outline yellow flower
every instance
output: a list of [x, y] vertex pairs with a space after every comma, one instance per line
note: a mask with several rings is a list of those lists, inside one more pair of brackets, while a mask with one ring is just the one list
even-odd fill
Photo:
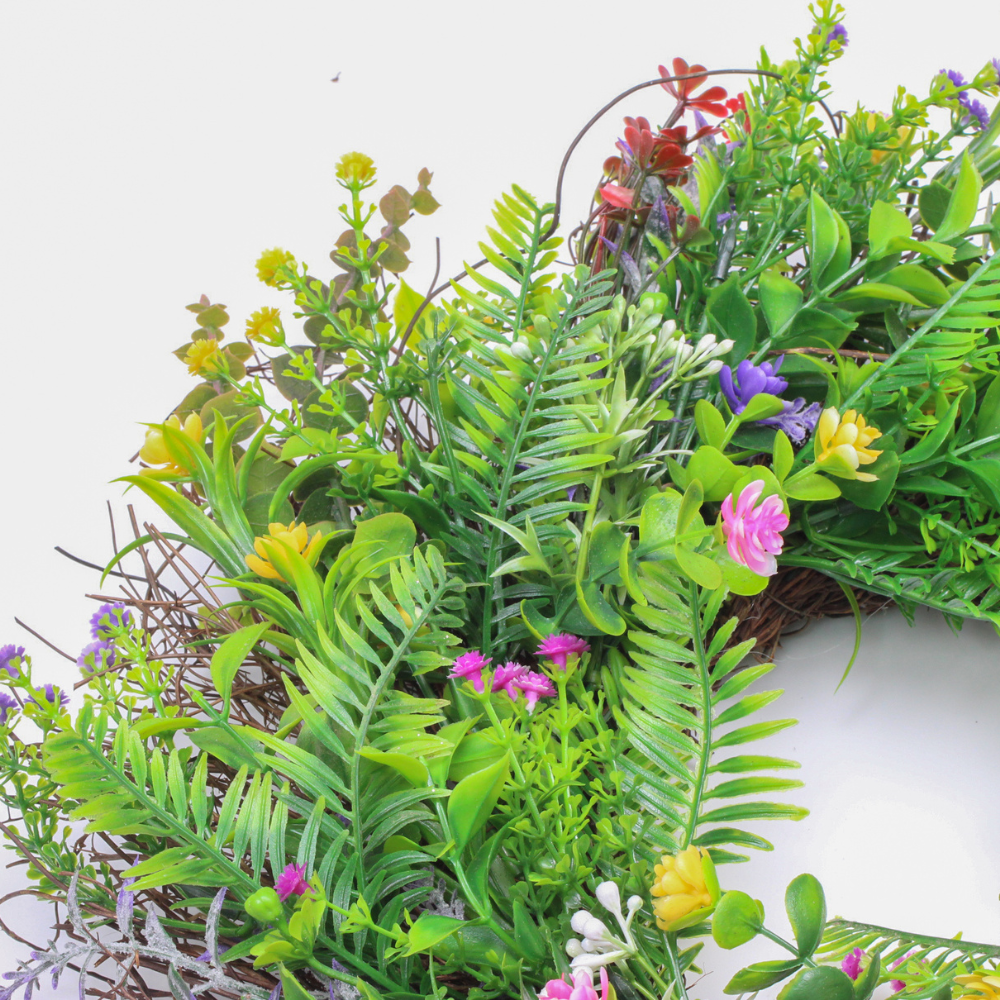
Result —
[[859, 465], [873, 464], [882, 451], [867, 447], [882, 434], [877, 428], [866, 424], [864, 417], [852, 409], [846, 410], [842, 418], [835, 406], [823, 410], [818, 422], [814, 443], [816, 462], [832, 475], [847, 479], [856, 479], [868, 482], [876, 481], [878, 477], [872, 474], [857, 471]]
[[673, 856], [664, 855], [654, 869], [655, 879], [652, 885], [653, 905], [658, 927], [663, 930], [670, 930], [673, 924], [697, 910], [712, 906], [715, 902], [712, 889], [708, 883], [703, 859], [707, 859], [711, 871], [711, 861], [707, 850], [691, 846]]
[[251, 570], [258, 575], [269, 579], [284, 580], [281, 574], [270, 562], [272, 551], [282, 552], [280, 547], [276, 547], [275, 542], [284, 543], [303, 556], [310, 565], [314, 565], [318, 559], [322, 538], [321, 532], [317, 532], [309, 540], [307, 527], [304, 523], [297, 525], [294, 520], [290, 524], [272, 523], [268, 525], [268, 536], [259, 536], [255, 538], [254, 545], [255, 553], [245, 556], [246, 563]]
[[147, 431], [144, 444], [138, 456], [149, 465], [162, 467], [157, 469], [152, 468], [141, 470], [145, 474], [150, 475], [156, 472], [165, 472], [182, 476], [190, 474], [190, 470], [180, 463], [169, 451], [162, 428], [169, 427], [183, 434], [195, 443], [201, 443], [204, 435], [202, 422], [199, 413], [190, 413], [182, 426], [179, 417], [175, 414], [170, 416], [164, 424], [150, 427]]
[[270, 307], [264, 307], [252, 313], [246, 324], [246, 339], [252, 342], [257, 341], [274, 347], [284, 342], [284, 333], [278, 309]]
[[271, 287], [281, 287], [282, 279], [278, 273], [280, 268], [294, 268], [296, 262], [294, 256], [281, 248], [274, 248], [261, 254], [256, 263], [258, 280]]
[[990, 970], [983, 969], [973, 974], [957, 976], [954, 981], [967, 990], [971, 989], [977, 992], [966, 992], [957, 1000], [1000, 1000], [1000, 974], [998, 969]]
[[353, 183], [362, 186], [367, 186], [375, 180], [376, 170], [373, 160], [365, 154], [358, 152], [345, 153], [336, 165], [335, 176], [349, 185]]
[[225, 374], [228, 370], [228, 365], [224, 356], [218, 348], [218, 341], [213, 338], [205, 338], [193, 341], [186, 353], [184, 359], [191, 374], [211, 378]]

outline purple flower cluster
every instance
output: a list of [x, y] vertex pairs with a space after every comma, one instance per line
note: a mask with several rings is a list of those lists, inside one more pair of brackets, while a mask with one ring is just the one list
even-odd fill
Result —
[[77, 661], [78, 666], [86, 673], [95, 672], [114, 665], [115, 656], [113, 630], [123, 627], [131, 627], [131, 616], [129, 610], [122, 604], [103, 604], [90, 619], [91, 635], [94, 640], [83, 649]]
[[[66, 706], [69, 702], [69, 697], [60, 689], [50, 683], [35, 689], [35, 695], [28, 697], [27, 701], [32, 703], [40, 707], [47, 707], [56, 704], [58, 698], [59, 706]], [[40, 696], [41, 701], [37, 700]]]
[[[974, 117], [980, 129], [985, 129], [989, 121], [989, 113], [984, 104], [976, 99], [970, 98], [968, 90], [960, 89], [957, 96], [958, 104], [968, 112], [963, 118], [963, 124], [969, 124]], [[966, 87], [967, 83], [961, 73], [955, 70], [947, 70], [942, 68], [939, 72], [947, 77], [952, 84], [958, 88]], [[1000, 66], [997, 66], [998, 60], [994, 59], [993, 63], [998, 68], [998, 77], [1000, 77]]]
[[6, 692], [0, 690], [0, 724], [6, 724], [9, 711], [16, 710], [18, 706], [16, 699]]
[[846, 28], [842, 25], [836, 25], [833, 29], [826, 37], [825, 41], [828, 45], [836, 39], [840, 40], [841, 46], [846, 48], [849, 43], [848, 34]]
[[[757, 366], [748, 360], [741, 361], [735, 370], [725, 365], [719, 372], [720, 388], [734, 416], [743, 413], [750, 401], [760, 393], [778, 396], [788, 388], [788, 381], [777, 374], [785, 358], [782, 354], [773, 364], [766, 361]], [[795, 444], [801, 444], [815, 428], [822, 408], [817, 401], [807, 405], [804, 398], [800, 397], [792, 401], [783, 401], [783, 412], [774, 416], [755, 421], [757, 425], [781, 429]]]
[[17, 679], [20, 675], [20, 671], [17, 666], [13, 665], [11, 661], [15, 659], [21, 660], [25, 655], [25, 648], [22, 646], [16, 646], [11, 643], [0, 648], [0, 675], [4, 672], [8, 674], [10, 679]]

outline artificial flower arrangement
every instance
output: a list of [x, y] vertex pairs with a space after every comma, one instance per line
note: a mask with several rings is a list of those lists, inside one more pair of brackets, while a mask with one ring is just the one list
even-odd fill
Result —
[[585, 222], [562, 238], [560, 208], [515, 187], [498, 201], [482, 260], [422, 296], [397, 277], [408, 267], [406, 224], [437, 209], [426, 169], [413, 193], [398, 184], [370, 203], [376, 165], [357, 152], [337, 164], [346, 228], [331, 255], [336, 276], [321, 279], [283, 249], [260, 256], [259, 279], [291, 294], [295, 323], [272, 307], [252, 313], [243, 342], [225, 342], [226, 308], [205, 298], [189, 307], [199, 326], [176, 354], [198, 380], [165, 423], [150, 424], [131, 485], [154, 499], [176, 528], [142, 528], [106, 568], [123, 592], [98, 608], [81, 662], [86, 698], [74, 717], [57, 687], [37, 684], [22, 646], [0, 650], [4, 831], [45, 897], [66, 904], [69, 935], [8, 973], [1, 1000], [72, 967], [124, 996], [147, 995], [142, 970], [163, 970], [173, 997], [521, 997], [542, 1000], [653, 1000], [694, 996], [701, 942], [761, 947], [723, 992], [752, 995], [780, 983], [786, 1000], [865, 1000], [884, 982], [908, 998], [1000, 998], [1000, 947], [827, 918], [823, 889], [809, 873], [792, 880], [783, 897], [795, 940], [769, 930], [763, 903], [726, 887], [726, 867], [772, 845], [744, 825], [805, 815], [779, 797], [801, 784], [786, 774], [797, 765], [750, 747], [793, 722], [753, 720], [779, 694], [756, 687], [770, 669], [732, 608], [764, 590], [781, 566], [826, 574], [857, 610], [856, 589], [964, 619], [1000, 620], [1000, 338], [1000, 218], [980, 196], [1000, 175], [1000, 117], [979, 100], [1000, 93], [1000, 61], [991, 61], [970, 81], [944, 70], [921, 98], [899, 88], [888, 112], [832, 113], [826, 72], [849, 45], [840, 8], [819, 0], [810, 32], [784, 64], [762, 57], [747, 91], [732, 99], [705, 68], [679, 59], [642, 87], [662, 86], [674, 103], [664, 125], [629, 116]]

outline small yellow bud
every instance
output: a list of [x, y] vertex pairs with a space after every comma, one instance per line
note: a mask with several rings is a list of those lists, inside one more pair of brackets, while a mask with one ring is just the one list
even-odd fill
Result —
[[673, 856], [667, 855], [662, 856], [661, 863], [654, 866], [655, 879], [651, 888], [657, 924], [662, 930], [669, 930], [672, 924], [699, 909], [710, 907], [714, 904], [713, 894], [707, 882], [703, 860], [709, 858], [707, 850], [692, 845]]
[[168, 427], [183, 434], [196, 444], [200, 444], [204, 435], [203, 425], [199, 413], [190, 413], [182, 425], [176, 414], [170, 416], [164, 424], [152, 426], [147, 430], [144, 444], [139, 453], [139, 458], [153, 468], [141, 470], [148, 475], [157, 472], [166, 472], [180, 476], [190, 475], [190, 470], [171, 452], [164, 434], [164, 428]]

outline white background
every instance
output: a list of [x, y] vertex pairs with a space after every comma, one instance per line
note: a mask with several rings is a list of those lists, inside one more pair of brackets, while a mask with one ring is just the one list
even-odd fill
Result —
[[[279, 245], [328, 275], [327, 255], [339, 233], [333, 163], [354, 148], [374, 156], [384, 184], [414, 187], [418, 169], [428, 166], [441, 210], [407, 226], [416, 262], [406, 278], [423, 290], [433, 271], [433, 237], [441, 236], [444, 275], [475, 258], [493, 198], [513, 181], [550, 199], [562, 151], [593, 111], [622, 88], [651, 77], [676, 54], [715, 67], [752, 67], [762, 42], [776, 60], [792, 56], [791, 38], [812, 24], [804, 3], [731, 0], [678, 4], [640, 0], [627, 5], [511, 0], [504, 3], [174, 2], [7, 2], [0, 7], [0, 131], [5, 143], [0, 168], [0, 305], [5, 363], [0, 403], [3, 472], [0, 642], [23, 642], [35, 656], [36, 677], [70, 684], [75, 668], [14, 625], [15, 614], [74, 657], [86, 641], [98, 576], [53, 553], [56, 544], [98, 563], [110, 554], [106, 499], [125, 532], [121, 476], [144, 436], [140, 422], [162, 420], [194, 383], [171, 353], [194, 327], [184, 306], [204, 293], [231, 307], [230, 338], [238, 337], [251, 310], [287, 302], [255, 281], [253, 264], [261, 250]], [[775, 707], [806, 721], [776, 741], [772, 752], [798, 754], [807, 786], [796, 799], [814, 810], [802, 825], [772, 825], [777, 851], [725, 878], [763, 898], [775, 915], [787, 880], [806, 869], [825, 880], [831, 911], [946, 935], [963, 928], [971, 939], [1000, 940], [996, 767], [998, 756], [997, 642], [990, 629], [969, 627], [958, 640], [931, 615], [913, 632], [889, 614], [872, 624], [854, 678], [832, 697], [850, 642], [846, 622], [817, 627], [787, 645], [777, 675], [791, 693]], [[942, 65], [971, 74], [1000, 51], [1000, 16], [993, 0], [932, 7], [868, 0], [849, 9], [850, 48], [832, 73], [834, 108], [888, 109], [897, 82], [921, 94]], [[570, 172], [564, 221], [576, 223], [627, 113], [663, 120], [671, 99], [657, 88], [628, 99], [580, 146]], [[719, 997], [724, 980], [719, 972], [694, 994]], [[14, 888], [19, 878], [0, 869], [0, 886]], [[22, 952], [0, 944], [6, 967]], [[27, 911], [15, 902], [17, 927], [28, 926]], [[45, 910], [28, 938], [44, 938]], [[131, 494], [141, 518], [153, 513]]]

